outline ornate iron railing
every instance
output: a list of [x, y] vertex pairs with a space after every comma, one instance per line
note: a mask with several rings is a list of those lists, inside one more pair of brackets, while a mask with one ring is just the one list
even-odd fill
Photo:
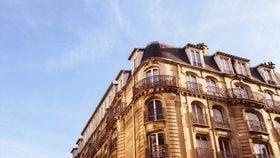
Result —
[[109, 125], [110, 125], [115, 122], [116, 118], [116, 116], [118, 116], [122, 115], [123, 112], [126, 106], [126, 103], [124, 102], [122, 102], [118, 104], [117, 105], [110, 108], [108, 112], [106, 123]]
[[228, 90], [229, 94], [229, 95], [231, 98], [244, 99], [253, 101], [258, 102], [265, 103], [265, 98], [263, 94], [256, 92], [254, 92], [246, 90], [241, 90], [238, 88], [233, 88]]
[[166, 144], [162, 145], [153, 145], [151, 149], [146, 150], [146, 157], [149, 158], [168, 158], [168, 145]]
[[154, 75], [156, 76], [147, 77], [143, 79], [142, 79], [136, 83], [133, 89], [135, 95], [136, 92], [137, 93], [142, 90], [154, 87], [161, 86], [176, 86], [176, 78], [174, 76], [168, 75]]
[[187, 90], [191, 92], [198, 93], [203, 93], [202, 85], [196, 82], [188, 82], [190, 81], [186, 82]]
[[265, 154], [254, 154], [254, 158], [275, 158], [273, 155]]
[[216, 120], [213, 116], [212, 121], [213, 119], [213, 124], [215, 128], [219, 128], [230, 129], [230, 126], [228, 121], [226, 120], [220, 121]]
[[267, 133], [267, 130], [265, 126], [265, 123], [261, 121], [255, 120], [247, 120], [247, 123], [249, 131], [258, 132], [262, 132]]
[[114, 138], [114, 140], [113, 138], [109, 144], [109, 150], [110, 154], [113, 150], [115, 150], [117, 146], [117, 138]]
[[273, 111], [277, 111], [280, 112], [280, 102], [278, 101], [277, 101], [270, 99], [266, 99], [266, 104], [269, 110]]
[[212, 149], [208, 148], [202, 148], [198, 147], [197, 149], [196, 147], [196, 158], [214, 158], [213, 151]]
[[218, 96], [222, 97], [226, 95], [225, 94], [223, 90], [223, 89], [220, 88], [215, 86], [207, 86], [207, 94], [210, 95], [214, 96]]

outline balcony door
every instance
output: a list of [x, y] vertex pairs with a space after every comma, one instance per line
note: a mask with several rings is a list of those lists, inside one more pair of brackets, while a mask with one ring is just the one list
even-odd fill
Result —
[[147, 84], [150, 85], [152, 85], [158, 82], [159, 82], [159, 69], [155, 68], [151, 69], [150, 69], [145, 72], [145, 76], [147, 80]]
[[164, 137], [164, 133], [153, 133], [148, 136], [149, 148], [149, 157], [152, 158], [165, 158], [167, 155], [167, 149], [165, 143]]
[[215, 123], [219, 124], [223, 124], [224, 122], [223, 115], [221, 110], [217, 108], [213, 108], [213, 111]]
[[225, 138], [219, 138], [220, 155], [221, 158], [229, 158], [233, 157], [232, 153], [231, 152], [230, 145], [229, 141]]
[[148, 121], [152, 121], [156, 120], [163, 119], [163, 111], [161, 102], [158, 100], [154, 100], [150, 101], [147, 105], [147, 111], [148, 117], [147, 115]]
[[198, 135], [196, 136], [197, 148], [197, 158], [212, 158], [213, 156], [213, 152], [211, 148], [210, 147], [209, 143], [210, 143], [207, 137], [203, 135]]
[[206, 80], [207, 84], [207, 89], [209, 94], [210, 93], [212, 95], [218, 95], [218, 90], [217, 89], [216, 82], [212, 79], [208, 79]]
[[193, 121], [194, 123], [203, 124], [207, 123], [206, 122], [206, 120], [204, 120], [203, 111], [201, 107], [202, 106], [196, 105], [198, 104], [193, 104], [192, 107], [192, 111], [193, 117], [192, 115]]
[[235, 95], [236, 94], [238, 98], [243, 98], [248, 99], [249, 97], [248, 98], [248, 93], [246, 88], [238, 85], [237, 87], [236, 85], [236, 89], [235, 93], [236, 91]]
[[247, 121], [249, 129], [249, 130], [256, 131], [262, 131], [262, 128], [261, 121], [257, 114], [251, 112], [247, 112]]
[[254, 143], [254, 147], [255, 155], [257, 158], [267, 158], [271, 157], [269, 155], [269, 151], [266, 144], [260, 143]]
[[199, 85], [198, 85], [196, 76], [195, 76], [191, 74], [187, 74], [186, 76], [187, 86], [188, 89], [196, 92], [199, 92]]

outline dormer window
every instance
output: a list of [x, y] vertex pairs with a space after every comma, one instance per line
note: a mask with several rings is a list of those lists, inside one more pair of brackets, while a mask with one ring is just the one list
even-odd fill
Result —
[[265, 80], [269, 82], [269, 81], [273, 81], [272, 73], [271, 70], [265, 69], [264, 68], [263, 75]]
[[230, 58], [222, 57], [220, 58], [221, 64], [222, 72], [227, 73], [233, 73], [232, 71], [231, 64], [232, 66]]
[[191, 54], [192, 65], [200, 67], [202, 67], [202, 63], [200, 55], [201, 54], [197, 51], [193, 51], [192, 49]]
[[247, 68], [246, 63], [237, 61], [236, 64], [236, 70], [238, 74], [243, 74], [241, 75], [247, 76], [248, 75], [247, 70]]

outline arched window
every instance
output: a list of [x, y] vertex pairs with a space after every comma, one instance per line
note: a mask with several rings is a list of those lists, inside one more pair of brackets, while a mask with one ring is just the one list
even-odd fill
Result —
[[271, 107], [272, 106], [274, 106], [274, 103], [273, 94], [267, 91], [265, 93], [265, 97], [267, 105]]
[[223, 115], [221, 110], [217, 108], [213, 108], [214, 119], [216, 123], [223, 123], [224, 122]]
[[164, 133], [160, 132], [156, 133], [152, 133], [148, 135], [149, 151], [149, 157], [154, 158], [164, 158], [168, 156], [167, 149], [167, 147], [165, 143]]
[[158, 82], [159, 80], [159, 69], [157, 68], [150, 68], [152, 69], [147, 69], [149, 70], [145, 71], [145, 76], [147, 80], [147, 84], [153, 84]]
[[219, 94], [218, 88], [216, 84], [215, 80], [211, 79], [212, 78], [207, 78], [206, 80], [207, 86], [207, 90], [210, 95], [215, 95]]
[[156, 120], [163, 119], [163, 111], [161, 102], [158, 100], [153, 100], [149, 102], [148, 101], [147, 108], [147, 119], [148, 121], [152, 121]]
[[193, 103], [192, 106], [192, 120], [194, 124], [207, 125], [207, 121], [205, 115], [203, 114], [203, 110], [201, 106], [197, 103]]
[[202, 90], [202, 89], [201, 85], [197, 83], [197, 77], [195, 75], [191, 74], [186, 74], [186, 79], [187, 89], [194, 92], [201, 92]]
[[264, 123], [260, 117], [256, 112], [248, 111], [246, 113], [248, 127], [249, 129], [249, 131], [262, 132], [266, 132], [266, 128]]
[[241, 98], [243, 98], [248, 99], [249, 97], [248, 92], [246, 88], [240, 85], [236, 85], [235, 93], [236, 97]]

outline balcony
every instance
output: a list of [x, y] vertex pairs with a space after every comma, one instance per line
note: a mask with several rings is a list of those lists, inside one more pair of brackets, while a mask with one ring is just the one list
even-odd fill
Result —
[[196, 82], [188, 82], [190, 81], [186, 82], [187, 90], [187, 91], [195, 93], [200, 93], [198, 94], [203, 93], [202, 85]]
[[225, 97], [225, 93], [224, 93], [223, 89], [215, 86], [207, 86], [207, 94], [212, 96]]
[[254, 156], [252, 157], [257, 158], [276, 158], [272, 155], [264, 154], [254, 154]]
[[110, 153], [116, 149], [117, 145], [117, 138], [115, 138], [112, 140], [111, 141], [109, 144], [109, 151]]
[[270, 99], [266, 99], [266, 104], [269, 111], [273, 112], [280, 113], [280, 102], [278, 101], [277, 101]]
[[196, 113], [192, 114], [192, 123], [195, 125], [208, 126], [207, 117], [204, 113], [204, 115], [198, 114], [194, 114]]
[[230, 126], [228, 121], [223, 120], [223, 122], [219, 121], [218, 121], [214, 118], [212, 118], [214, 127], [216, 128], [223, 129], [230, 129]]
[[153, 144], [152, 149], [148, 150], [146, 150], [146, 158], [168, 158], [168, 145], [166, 144], [162, 145], [154, 145]]
[[196, 148], [196, 158], [214, 158], [213, 151], [212, 149], [208, 148], [202, 148], [198, 147], [200, 148]]
[[109, 109], [106, 122], [108, 127], [112, 127], [115, 121], [116, 121], [116, 117], [119, 116], [121, 116], [126, 106], [126, 103], [122, 102], [118, 104], [117, 105], [112, 107]]
[[256, 107], [265, 107], [265, 98], [263, 94], [257, 92], [253, 92], [245, 90], [241, 90], [238, 88], [233, 88], [228, 90], [229, 93], [229, 97], [235, 102], [249, 103], [248, 105]]
[[96, 148], [99, 149], [103, 144], [105, 142], [108, 135], [108, 131], [106, 127], [96, 136], [98, 136], [95, 142], [96, 144]]
[[257, 120], [247, 120], [247, 122], [248, 128], [250, 132], [254, 132], [267, 133], [266, 126], [265, 128], [265, 123]]
[[231, 153], [233, 152], [222, 151], [217, 153], [217, 158], [235, 158], [236, 157], [235, 154]]
[[176, 87], [176, 78], [174, 76], [168, 75], [154, 75], [156, 76], [147, 77], [137, 82], [134, 87], [133, 90], [134, 95], [142, 91], [150, 88], [159, 87]]

